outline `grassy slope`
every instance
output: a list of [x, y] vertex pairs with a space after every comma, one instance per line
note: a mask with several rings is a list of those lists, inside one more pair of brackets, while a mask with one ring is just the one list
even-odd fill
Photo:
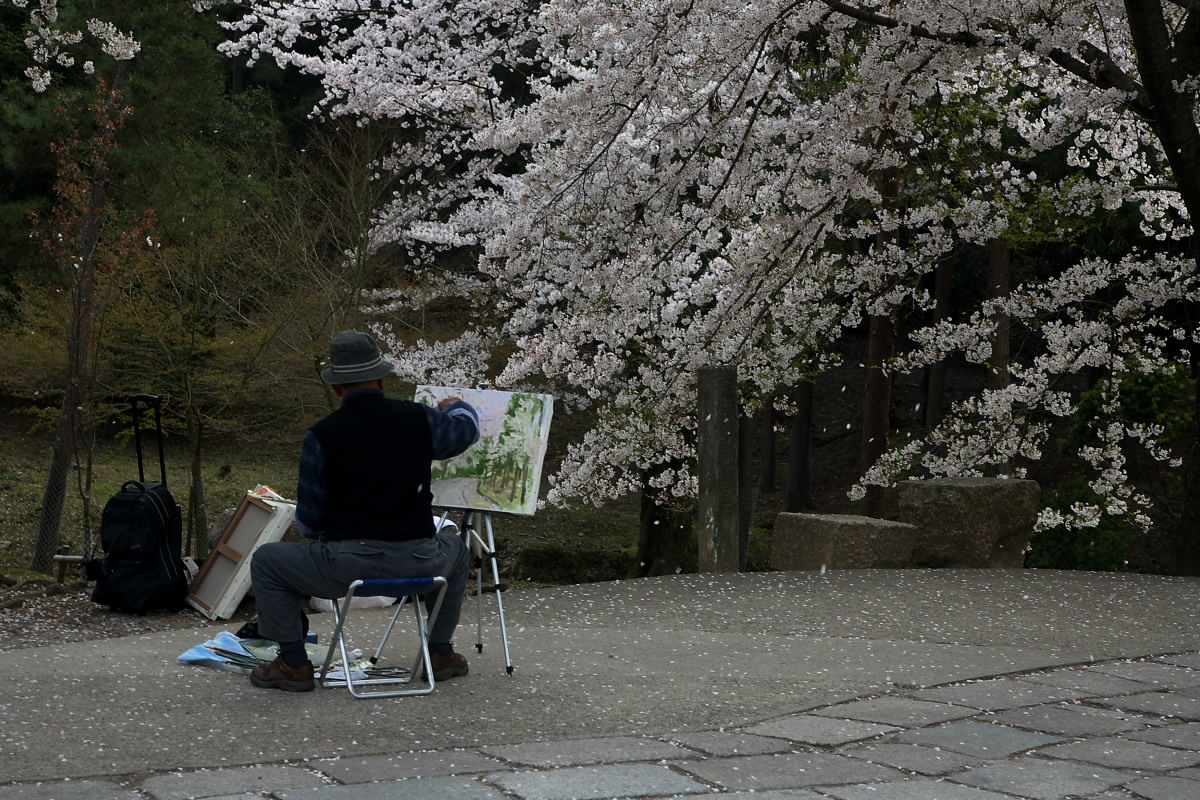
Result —
[[[533, 517], [496, 516], [495, 531], [506, 582], [565, 583], [624, 577], [635, 563], [638, 533], [638, 504], [634, 497], [600, 508], [542, 509]], [[0, 453], [0, 575], [27, 577], [49, 456], [50, 432], [33, 429], [33, 417], [0, 405], [0, 433], [7, 446]], [[860, 470], [858, 406], [846, 400], [860, 389], [862, 377], [853, 353], [848, 355], [846, 367], [827, 374], [818, 382], [812, 496], [821, 513], [862, 513], [845, 495]], [[262, 482], [290, 497], [294, 492], [299, 445], [304, 425], [249, 438], [223, 437], [208, 443], [204, 461], [210, 519], [238, 504], [245, 491]], [[96, 458], [93, 519], [122, 482], [136, 477], [137, 467], [130, 437], [102, 442]], [[775, 514], [782, 509], [787, 453], [786, 434], [777, 437], [777, 492], [760, 495], [751, 552], [751, 569], [765, 568], [769, 558], [769, 537]], [[543, 475], [554, 474], [569, 442], [582, 436], [585, 423], [556, 409]], [[186, 506], [187, 454], [180, 436], [167, 441], [168, 483], [180, 503]], [[73, 482], [68, 488], [67, 514], [62, 537], [73, 553], [81, 552], [79, 491]], [[897, 386], [896, 415], [911, 427], [919, 407], [919, 388], [912, 379]], [[151, 480], [159, 473], [153, 436], [148, 442], [147, 469]]]
[[[636, 554], [637, 516], [636, 503], [621, 502], [606, 508], [544, 509], [532, 517], [495, 516], [494, 529], [507, 580], [541, 583], [562, 583], [623, 577]], [[7, 444], [0, 459], [0, 574], [21, 580], [35, 576], [27, 570], [35, 540], [51, 444], [51, 432], [36, 427], [34, 418], [19, 410], [0, 409], [0, 434]], [[239, 503], [246, 490], [265, 483], [289, 498], [294, 495], [301, 426], [250, 439], [227, 437], [208, 443], [204, 461], [210, 519]], [[125, 436], [100, 442], [94, 459], [93, 524], [98, 539], [98, 518], [104, 503], [126, 480], [137, 479], [137, 464], [132, 438]], [[62, 541], [68, 553], [83, 553], [82, 499], [77, 472], [73, 471], [67, 489]], [[186, 508], [188, 455], [181, 437], [168, 437], [166, 444], [167, 481], [177, 501]], [[146, 478], [157, 481], [159, 473], [156, 438], [144, 435]], [[564, 421], [551, 446], [551, 453], [565, 449], [564, 437], [570, 435], [570, 424]], [[557, 465], [548, 458], [547, 474]]]

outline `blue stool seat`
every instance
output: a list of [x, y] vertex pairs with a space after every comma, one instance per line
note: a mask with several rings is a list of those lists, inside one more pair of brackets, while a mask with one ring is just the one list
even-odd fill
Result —
[[[320, 674], [320, 684], [327, 688], [345, 686], [354, 697], [384, 697], [429, 694], [435, 689], [435, 683], [427, 633], [437, 619], [448, 584], [443, 576], [394, 579], [365, 579], [352, 582], [344, 598], [337, 598], [334, 603], [335, 627]], [[363, 674], [356, 677], [346, 640], [346, 626], [354, 596], [385, 596], [398, 598], [396, 608]], [[414, 610], [418, 640], [416, 654], [411, 667], [380, 667], [379, 662], [405, 606], [410, 604]], [[329, 670], [336, 651], [340, 651], [343, 677], [329, 678]], [[429, 607], [428, 620], [423, 616], [421, 605], [423, 597]], [[417, 680], [423, 680], [427, 685], [416, 687]]]

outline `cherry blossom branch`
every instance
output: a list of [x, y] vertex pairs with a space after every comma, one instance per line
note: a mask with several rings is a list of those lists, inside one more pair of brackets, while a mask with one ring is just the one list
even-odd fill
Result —
[[[1147, 119], [1154, 119], [1153, 107], [1143, 87], [1113, 61], [1109, 55], [1085, 39], [1078, 44], [1083, 58], [1078, 58], [1058, 46], [1049, 50], [1050, 59], [1068, 72], [1103, 89], [1115, 88], [1128, 94], [1125, 103], [1132, 111]], [[858, 20], [890, 29], [902, 28], [915, 37], [971, 47], [996, 44], [993, 40], [969, 31], [954, 31], [932, 30], [924, 26], [904, 22], [868, 9], [838, 0], [821, 0], [832, 9]], [[1022, 48], [1035, 53], [1041, 45], [1037, 40], [1023, 39], [1020, 31], [997, 20], [981, 22], [980, 29], [1013, 36], [1019, 40]], [[1196, 4], [1199, 0], [1184, 0]]]
[[[21, 8], [30, 8], [30, 31], [24, 42], [34, 62], [24, 73], [31, 81], [35, 91], [44, 92], [52, 81], [51, 68], [72, 68], [77, 61], [70, 50], [84, 40], [85, 31], [98, 41], [103, 52], [119, 62], [134, 59], [141, 46], [132, 36], [119, 30], [110, 22], [97, 18], [89, 18], [81, 29], [64, 28], [60, 23], [57, 0], [0, 0]], [[87, 74], [92, 74], [96, 68], [92, 61], [85, 61], [79, 66]]]

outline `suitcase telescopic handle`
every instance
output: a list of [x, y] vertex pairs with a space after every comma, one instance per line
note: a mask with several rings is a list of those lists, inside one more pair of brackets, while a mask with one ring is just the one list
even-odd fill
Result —
[[140, 435], [139, 414], [138, 403], [144, 403], [154, 409], [155, 415], [155, 423], [157, 435], [161, 482], [164, 487], [167, 483], [164, 447], [161, 422], [161, 398], [155, 395], [147, 394], [135, 394], [127, 398], [130, 403], [135, 435], [135, 444], [138, 466], [139, 480], [145, 481], [143, 458]]
[[158, 395], [144, 394], [138, 394], [134, 395], [130, 395], [127, 399], [130, 404], [135, 406], [139, 403], [144, 403], [156, 409], [161, 408], [161, 399]]

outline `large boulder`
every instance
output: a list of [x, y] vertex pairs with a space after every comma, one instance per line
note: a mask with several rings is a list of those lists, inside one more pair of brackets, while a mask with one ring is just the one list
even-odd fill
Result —
[[916, 526], [917, 532], [914, 560], [917, 566], [940, 567], [972, 567], [1023, 568], [1026, 548], [1032, 536], [1041, 505], [1039, 484], [1031, 480], [988, 478], [944, 478], [940, 479], [904, 481], [897, 485], [898, 520]]
[[777, 515], [771, 542], [770, 566], [777, 570], [806, 570], [905, 567], [912, 565], [912, 554], [916, 538], [916, 530], [912, 525], [862, 516], [782, 513]]

